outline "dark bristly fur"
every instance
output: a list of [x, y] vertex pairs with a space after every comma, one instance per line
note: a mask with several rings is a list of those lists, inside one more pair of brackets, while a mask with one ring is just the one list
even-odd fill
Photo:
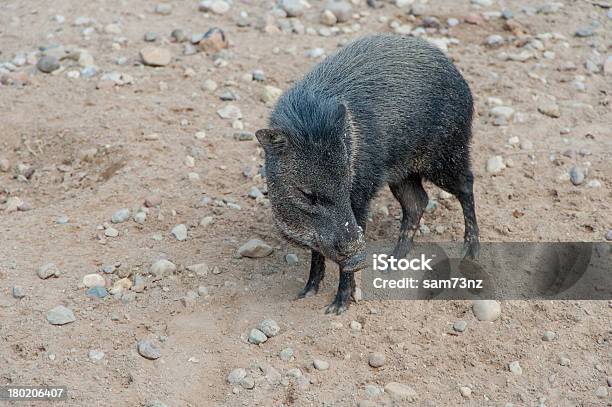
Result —
[[386, 34], [380, 34], [359, 39], [347, 45], [317, 65], [280, 98], [271, 116], [268, 129], [258, 131], [257, 136], [266, 153], [266, 169], [269, 193], [275, 221], [280, 231], [290, 239], [312, 249], [310, 278], [300, 297], [315, 294], [323, 277], [325, 256], [335, 261], [340, 265], [340, 283], [336, 298], [326, 311], [340, 313], [346, 309], [355, 286], [353, 272], [363, 265], [364, 237], [369, 202], [386, 183], [402, 206], [403, 215], [399, 239], [394, 251], [396, 257], [406, 257], [428, 199], [421, 180], [429, 180], [457, 197], [462, 206], [465, 220], [465, 255], [474, 258], [478, 253], [478, 229], [475, 216], [469, 156], [473, 103], [469, 87], [459, 72], [442, 52], [422, 39]]

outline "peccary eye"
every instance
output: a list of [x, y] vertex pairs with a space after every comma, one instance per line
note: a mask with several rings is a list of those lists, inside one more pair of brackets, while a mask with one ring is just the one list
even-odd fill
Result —
[[306, 189], [298, 189], [301, 193], [308, 201], [312, 206], [317, 205], [319, 201], [317, 195], [311, 191]]

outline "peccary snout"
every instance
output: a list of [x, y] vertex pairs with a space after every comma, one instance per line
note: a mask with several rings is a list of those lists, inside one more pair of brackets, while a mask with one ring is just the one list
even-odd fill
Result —
[[316, 234], [317, 246], [324, 255], [337, 263], [344, 271], [357, 271], [362, 265], [365, 254], [363, 253], [365, 249], [365, 242], [362, 229], [357, 223], [351, 213], [351, 219], [344, 222], [332, 223], [326, 233]]

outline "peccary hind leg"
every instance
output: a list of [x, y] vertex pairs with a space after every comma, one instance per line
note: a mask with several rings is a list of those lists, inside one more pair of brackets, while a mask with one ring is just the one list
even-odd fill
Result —
[[422, 185], [420, 176], [415, 175], [411, 175], [399, 183], [390, 185], [391, 191], [402, 207], [402, 217], [400, 229], [400, 236], [392, 254], [396, 259], [405, 258], [409, 252], [411, 247], [414, 235], [419, 226], [419, 223], [428, 201], [428, 196]]
[[300, 292], [298, 295], [298, 298], [302, 298], [309, 297], [316, 295], [319, 289], [320, 283], [323, 279], [325, 274], [325, 258], [319, 251], [312, 250], [311, 259], [310, 269], [310, 273], [308, 281], [306, 285]]
[[[463, 212], [465, 225], [464, 242], [463, 257], [469, 259], [477, 259], [480, 247], [479, 240], [479, 231], [475, 211], [473, 188], [473, 175], [469, 169], [455, 175], [454, 173], [452, 177], [448, 174], [447, 182], [433, 182], [437, 185], [455, 196], [461, 204]], [[452, 180], [450, 183], [448, 180]]]

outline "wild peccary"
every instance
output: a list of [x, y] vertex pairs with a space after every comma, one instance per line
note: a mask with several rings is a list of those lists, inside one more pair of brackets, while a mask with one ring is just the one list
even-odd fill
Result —
[[457, 197], [462, 206], [465, 222], [465, 254], [474, 259], [479, 249], [478, 230], [474, 207], [473, 180], [469, 157], [473, 103], [469, 87], [459, 72], [442, 52], [422, 39], [388, 34], [377, 34], [353, 41], [319, 63], [302, 79], [280, 97], [269, 120], [269, 128], [257, 131], [256, 135], [265, 152], [265, 164], [270, 202], [277, 227], [288, 240], [312, 249], [309, 281], [299, 294], [301, 298], [316, 294], [324, 274], [326, 257], [336, 262], [340, 269], [339, 287], [334, 300], [325, 313], [340, 313], [346, 310], [355, 288], [354, 272], [364, 267], [365, 253], [364, 233], [371, 199], [387, 183], [401, 205], [403, 214], [399, 239], [393, 254], [398, 259], [407, 255], [428, 199], [421, 180], [428, 180]]

